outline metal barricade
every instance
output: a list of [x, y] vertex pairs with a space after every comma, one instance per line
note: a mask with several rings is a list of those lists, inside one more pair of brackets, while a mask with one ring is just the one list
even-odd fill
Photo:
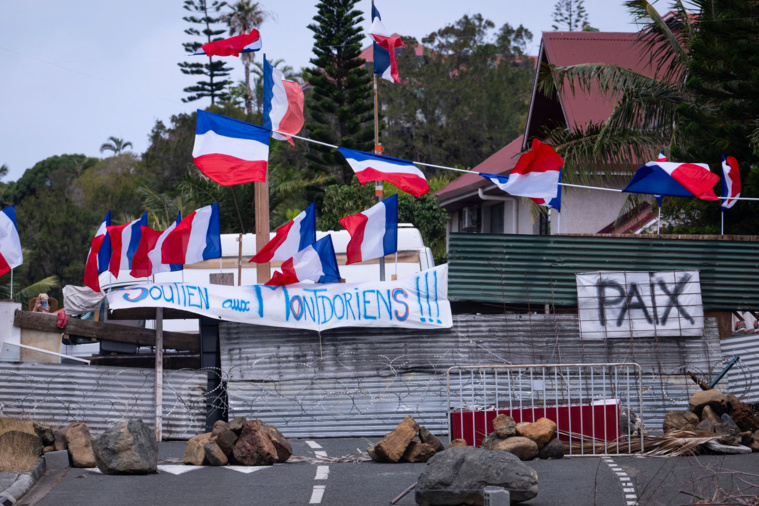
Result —
[[643, 420], [642, 376], [640, 365], [633, 363], [600, 363], [596, 364], [564, 364], [451, 367], [447, 372], [449, 438], [454, 439], [465, 439], [468, 446], [480, 447], [483, 439], [493, 431], [492, 419], [501, 414], [511, 416], [517, 424], [547, 418], [557, 423], [557, 435], [564, 443], [566, 454], [571, 456], [637, 454], [643, 452], [644, 425]]

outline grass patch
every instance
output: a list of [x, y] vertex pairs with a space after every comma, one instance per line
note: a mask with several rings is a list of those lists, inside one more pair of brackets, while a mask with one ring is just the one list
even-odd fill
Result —
[[0, 418], [0, 472], [27, 472], [37, 463], [42, 451], [42, 442], [35, 433], [32, 422], [10, 418]]

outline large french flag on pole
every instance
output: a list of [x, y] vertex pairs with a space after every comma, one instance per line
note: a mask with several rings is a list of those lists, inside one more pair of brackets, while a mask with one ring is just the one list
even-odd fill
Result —
[[373, 23], [370, 29], [370, 34], [374, 40], [373, 45], [373, 73], [385, 79], [392, 82], [400, 83], [398, 66], [396, 55], [396, 48], [406, 47], [400, 37], [392, 37], [383, 24], [379, 13], [373, 2], [372, 4], [372, 19]]
[[99, 281], [99, 274], [108, 270], [111, 254], [111, 250], [110, 239], [107, 233], [107, 228], [111, 222], [111, 212], [108, 211], [91, 242], [91, 247], [89, 251], [85, 266], [84, 279], [84, 284], [93, 290], [97, 292], [101, 291]]
[[132, 260], [139, 246], [142, 235], [141, 227], [147, 227], [147, 213], [145, 212], [140, 219], [132, 221], [122, 225], [112, 226], [107, 227], [108, 236], [110, 237], [112, 252], [109, 264], [109, 270], [114, 276], [118, 277], [120, 270], [131, 270], [132, 266]]
[[362, 185], [372, 181], [385, 181], [394, 185], [400, 190], [417, 197], [421, 196], [429, 192], [429, 185], [423, 173], [410, 161], [353, 150], [340, 147], [338, 149], [354, 171]]
[[347, 258], [346, 265], [382, 257], [397, 252], [398, 204], [398, 195], [393, 195], [365, 211], [361, 213], [344, 217], [339, 221], [347, 230], [351, 237], [347, 249]]
[[182, 264], [163, 264], [161, 261], [161, 249], [164, 241], [167, 236], [181, 221], [181, 212], [179, 212], [176, 221], [168, 228], [164, 231], [157, 231], [147, 226], [142, 227], [142, 236], [141, 241], [132, 261], [132, 265], [131, 276], [137, 278], [144, 277], [163, 272], [183, 270]]
[[0, 212], [0, 276], [1, 276], [23, 263], [23, 256], [18, 231], [15, 214], [15, 206], [8, 206]]
[[292, 138], [287, 134], [297, 135], [304, 125], [304, 95], [301, 85], [297, 82], [286, 80], [283, 73], [271, 65], [264, 55], [264, 71], [263, 75], [264, 81], [263, 110], [264, 117], [263, 128], [278, 131], [283, 133], [272, 133], [272, 137], [278, 140], [286, 140], [293, 144]]
[[221, 185], [227, 186], [251, 182], [265, 182], [268, 161], [270, 130], [241, 121], [204, 111], [197, 110], [196, 137], [192, 156], [197, 167], [209, 178]]
[[260, 51], [262, 44], [260, 33], [255, 29], [248, 34], [242, 34], [222, 40], [207, 43], [201, 46], [193, 55], [220, 56], [239, 56], [240, 53]]
[[712, 188], [720, 180], [719, 176], [711, 172], [707, 164], [701, 163], [681, 163], [655, 160], [647, 163], [636, 171], [632, 179], [623, 192], [685, 197], [695, 197], [703, 200], [714, 201], [719, 200]]
[[312, 203], [306, 210], [301, 212], [292, 220], [277, 229], [275, 236], [248, 262], [265, 263], [275, 260], [283, 261], [290, 258], [316, 241], [316, 222], [315, 203]]
[[161, 263], [168, 264], [193, 264], [207, 260], [221, 257], [220, 222], [218, 202], [209, 206], [196, 210], [179, 223], [172, 231], [167, 234], [161, 247]]
[[736, 202], [741, 193], [741, 182], [738, 162], [734, 157], [730, 156], [726, 157], [722, 155], [722, 190], [721, 195], [724, 199], [722, 202], [722, 210], [727, 209], [732, 207]]
[[490, 181], [502, 190], [516, 196], [521, 196], [536, 199], [542, 199], [549, 202], [557, 197], [560, 172], [563, 161], [561, 157], [550, 145], [542, 143], [536, 138], [533, 142], [531, 151], [523, 154], [508, 176], [503, 176], [480, 172], [479, 174]]
[[335, 252], [330, 234], [300, 251], [294, 256], [283, 263], [280, 271], [275, 272], [271, 280], [265, 284], [271, 286], [291, 284], [306, 281], [313, 281], [319, 283], [332, 283], [339, 282], [340, 275]]

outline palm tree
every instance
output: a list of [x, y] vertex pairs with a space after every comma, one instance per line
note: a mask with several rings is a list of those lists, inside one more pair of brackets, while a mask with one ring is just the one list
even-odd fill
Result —
[[7, 165], [8, 164], [3, 164], [1, 165], [0, 166], [0, 179], [1, 179], [8, 175], [9, 169]]
[[108, 138], [108, 142], [101, 145], [100, 150], [101, 154], [105, 151], [112, 151], [114, 156], [121, 154], [127, 147], [132, 147], [132, 143], [128, 141], [126, 142], [122, 139], [112, 136]]
[[[249, 0], [239, 0], [238, 2], [230, 6], [231, 11], [222, 18], [229, 26], [231, 35], [248, 33], [254, 28], [260, 27], [267, 18], [273, 18], [273, 14], [262, 9], [259, 2], [252, 2]], [[251, 52], [241, 54], [245, 72], [245, 85], [246, 89], [245, 104], [245, 108], [248, 115], [252, 114], [252, 96], [250, 84], [250, 66], [254, 61], [254, 57], [255, 53]]]

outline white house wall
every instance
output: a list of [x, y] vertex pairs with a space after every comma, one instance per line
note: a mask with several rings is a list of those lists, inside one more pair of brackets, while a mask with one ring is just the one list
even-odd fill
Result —
[[[562, 191], [561, 214], [561, 227], [559, 232], [557, 225], [551, 226], [552, 234], [561, 233], [587, 233], [594, 234], [608, 225], [616, 219], [628, 194], [624, 193], [595, 190], [588, 190], [563, 187]], [[554, 223], [558, 224], [558, 219]]]

